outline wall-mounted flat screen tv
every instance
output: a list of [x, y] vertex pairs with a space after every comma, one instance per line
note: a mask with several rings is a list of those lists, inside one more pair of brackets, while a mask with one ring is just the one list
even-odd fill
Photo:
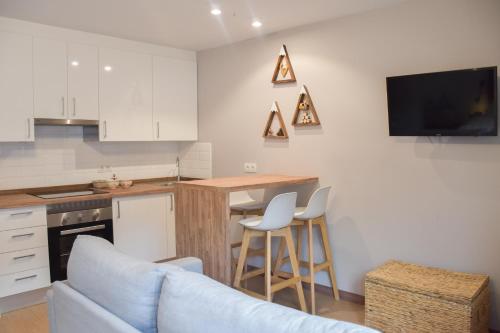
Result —
[[389, 131], [391, 136], [497, 136], [498, 95], [497, 80], [497, 67], [481, 68], [391, 77], [387, 78], [387, 88], [389, 123]]

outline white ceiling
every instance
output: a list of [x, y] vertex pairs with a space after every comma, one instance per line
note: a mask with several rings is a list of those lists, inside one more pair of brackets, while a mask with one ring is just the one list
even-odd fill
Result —
[[[200, 50], [214, 47], [293, 27], [328, 19], [358, 13], [399, 3], [406, 0], [176, 0], [0, 0], [0, 15], [45, 24], [109, 35], [118, 37], [194, 50]], [[260, 29], [252, 28], [251, 23], [254, 18], [258, 18], [264, 24]], [[217, 17], [210, 14], [211, 7], [219, 7], [223, 14]]]

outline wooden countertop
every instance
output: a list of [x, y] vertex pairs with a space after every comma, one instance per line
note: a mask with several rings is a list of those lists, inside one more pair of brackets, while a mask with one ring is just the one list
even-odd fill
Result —
[[179, 186], [198, 187], [210, 189], [214, 189], [224, 191], [231, 192], [243, 190], [284, 186], [291, 185], [298, 185], [318, 182], [318, 177], [306, 176], [295, 176], [279, 175], [264, 174], [258, 175], [232, 177], [217, 178], [191, 181], [184, 181], [178, 182]]
[[65, 198], [49, 199], [44, 199], [25, 193], [16, 193], [0, 195], [0, 209], [17, 208], [32, 206], [39, 206], [62, 203], [88, 200], [103, 199], [109, 199], [117, 197], [144, 195], [173, 192], [175, 190], [175, 186], [165, 186], [152, 183], [138, 183], [127, 189], [117, 188], [119, 189], [112, 189], [102, 190], [106, 193], [90, 195]]

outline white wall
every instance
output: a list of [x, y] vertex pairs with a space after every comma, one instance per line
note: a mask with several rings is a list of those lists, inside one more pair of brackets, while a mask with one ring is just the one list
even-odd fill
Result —
[[[340, 289], [363, 294], [363, 277], [367, 271], [392, 258], [462, 271], [487, 273], [491, 276], [493, 295], [493, 326], [499, 329], [500, 275], [500, 138], [397, 138], [388, 136], [385, 76], [484, 66], [500, 65], [500, 2], [496, 0], [415, 0], [393, 7], [301, 28], [198, 53], [200, 139], [214, 143], [215, 176], [241, 175], [244, 162], [257, 162], [260, 172], [318, 175], [322, 184], [332, 184], [338, 196], [330, 202], [327, 216]], [[323, 126], [318, 129], [293, 129], [290, 124], [301, 83], [308, 86]], [[261, 136], [273, 100], [279, 101], [291, 138], [286, 142], [265, 141]], [[286, 44], [298, 79], [298, 83], [273, 87], [270, 81], [281, 43]], [[325, 275], [320, 277], [321, 282], [326, 283]]]
[[97, 179], [110, 179], [114, 173], [121, 179], [140, 179], [172, 176], [176, 176], [175, 160], [179, 153], [178, 143], [172, 142], [103, 143], [97, 141], [97, 134], [84, 137], [82, 127], [61, 127], [37, 126], [35, 133], [36, 141], [32, 143], [0, 143], [0, 190], [62, 185], [87, 183]]

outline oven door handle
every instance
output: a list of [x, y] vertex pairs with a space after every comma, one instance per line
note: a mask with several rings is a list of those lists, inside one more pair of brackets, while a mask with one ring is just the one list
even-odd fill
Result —
[[92, 231], [105, 229], [107, 227], [104, 225], [97, 225], [95, 226], [85, 227], [81, 228], [65, 230], [61, 231], [60, 234], [62, 236], [75, 234], [87, 232]]

